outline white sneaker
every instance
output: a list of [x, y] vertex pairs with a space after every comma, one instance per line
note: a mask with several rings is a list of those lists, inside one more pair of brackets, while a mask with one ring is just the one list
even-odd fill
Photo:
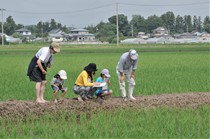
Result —
[[129, 99], [131, 100], [135, 100], [137, 99], [132, 96], [130, 96]]

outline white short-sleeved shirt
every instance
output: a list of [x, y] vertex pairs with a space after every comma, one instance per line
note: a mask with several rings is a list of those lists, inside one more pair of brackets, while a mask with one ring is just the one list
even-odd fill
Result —
[[[43, 47], [40, 49], [39, 50], [36, 54], [35, 56], [43, 62], [41, 63], [47, 63], [52, 55], [54, 54], [50, 53], [50, 51], [49, 47]], [[50, 61], [51, 65], [53, 62], [54, 61]]]
[[137, 68], [138, 59], [136, 60], [131, 60], [129, 57], [129, 52], [124, 52], [126, 53], [122, 54], [122, 56], [121, 56], [117, 66], [117, 70], [120, 72], [126, 71], [130, 69], [131, 68], [133, 69], [131, 70], [136, 70]]

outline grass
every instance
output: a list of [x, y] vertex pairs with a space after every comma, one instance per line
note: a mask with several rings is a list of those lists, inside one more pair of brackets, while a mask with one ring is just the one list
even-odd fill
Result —
[[81, 115], [81, 123], [77, 125], [76, 117], [73, 113], [69, 119], [64, 118], [65, 112], [61, 115], [47, 115], [41, 118], [36, 118], [32, 116], [25, 121], [20, 120], [15, 122], [15, 126], [12, 125], [14, 121], [10, 121], [2, 120], [1, 123], [0, 138], [193, 138], [209, 138], [210, 134], [209, 132], [210, 124], [210, 112], [208, 106], [204, 106], [195, 110], [191, 109], [171, 109], [161, 108], [144, 110], [142, 109], [133, 109], [117, 110], [113, 112], [108, 112], [102, 111], [97, 114], [92, 114], [89, 120], [86, 119], [85, 115]]
[[[131, 48], [135, 48], [139, 53], [139, 58], [138, 69], [136, 72], [136, 85], [134, 95], [148, 95], [168, 93], [203, 92], [210, 92], [209, 69], [210, 69], [209, 58], [209, 45], [205, 44], [194, 44], [190, 45], [167, 45], [142, 46], [134, 45], [122, 46], [118, 48], [111, 46], [96, 47], [84, 46], [75, 47], [71, 46], [63, 46], [61, 54], [56, 54], [54, 64], [52, 68], [48, 69], [47, 78], [48, 83], [46, 87], [45, 98], [52, 101], [53, 95], [49, 83], [53, 76], [61, 69], [67, 70], [68, 78], [64, 84], [70, 89], [65, 97], [75, 97], [72, 89], [77, 76], [89, 62], [96, 62], [98, 70], [95, 76], [95, 80], [100, 75], [100, 71], [104, 68], [109, 68], [111, 75], [111, 84], [110, 88], [114, 91], [114, 96], [121, 96], [119, 90], [117, 77], [115, 69], [121, 54]], [[65, 118], [67, 113], [64, 110], [60, 115], [54, 114], [37, 117], [33, 115], [24, 120], [20, 119], [12, 120], [0, 118], [0, 138], [197, 138], [210, 138], [210, 116], [209, 106], [202, 106], [194, 110], [192, 109], [169, 109], [165, 108], [149, 109], [145, 110], [141, 109], [133, 109], [117, 110], [110, 112], [102, 111], [96, 114], [92, 114], [90, 120], [87, 119], [85, 114], [81, 115], [81, 124], [77, 124], [75, 113], [70, 113], [69, 119]], [[23, 100], [35, 100], [35, 84], [29, 80], [26, 74], [28, 65], [32, 57], [41, 45], [26, 46], [7, 46], [0, 49], [0, 79], [1, 101], [10, 99]]]
[[[199, 92], [210, 92], [209, 83], [209, 51], [191, 51], [189, 47], [189, 51], [161, 52], [139, 52], [139, 57], [138, 68], [136, 71], [136, 85], [134, 95], [147, 95], [167, 93]], [[88, 63], [93, 62], [97, 64], [98, 71], [96, 72], [95, 79], [100, 76], [100, 72], [103, 68], [107, 68], [110, 70], [111, 78], [111, 84], [110, 88], [114, 91], [114, 96], [120, 96], [116, 71], [116, 65], [123, 51], [128, 50], [130, 48], [115, 49], [113, 53], [110, 52], [111, 49], [104, 48], [96, 49], [92, 52], [87, 52], [94, 48], [88, 49], [86, 53], [84, 48], [64, 48], [63, 53], [57, 54], [53, 57], [55, 57], [54, 65], [48, 69], [47, 78], [48, 83], [46, 87], [46, 93], [45, 95], [47, 99], [52, 99], [52, 92], [49, 83], [54, 75], [61, 69], [67, 70], [68, 78], [65, 83], [69, 90], [66, 97], [75, 97], [75, 96], [72, 90], [75, 80], [79, 74]], [[14, 99], [33, 100], [35, 97], [35, 84], [29, 81], [28, 77], [26, 75], [28, 64], [37, 50], [24, 49], [25, 51], [17, 51], [10, 48], [9, 50], [5, 49], [7, 54], [1, 54], [0, 57], [1, 70], [0, 75], [0, 90], [3, 92], [1, 96], [0, 100]]]

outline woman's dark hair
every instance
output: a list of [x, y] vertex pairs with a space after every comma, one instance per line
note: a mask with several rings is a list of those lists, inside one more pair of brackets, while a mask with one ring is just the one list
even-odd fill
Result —
[[[91, 78], [91, 82], [93, 82], [92, 72], [90, 71], [85, 71], [87, 72], [89, 77]], [[94, 71], [93, 73], [95, 73]]]

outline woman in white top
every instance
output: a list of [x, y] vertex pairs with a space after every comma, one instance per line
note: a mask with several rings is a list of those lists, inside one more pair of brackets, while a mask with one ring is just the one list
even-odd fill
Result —
[[42, 47], [35, 55], [32, 59], [28, 67], [27, 76], [29, 76], [30, 81], [32, 81], [36, 82], [36, 102], [40, 103], [44, 103], [47, 101], [45, 100], [44, 99], [44, 94], [46, 83], [46, 79], [47, 67], [50, 67], [53, 63], [53, 54], [60, 52], [60, 48], [58, 43], [50, 43], [52, 44], [48, 47]]

